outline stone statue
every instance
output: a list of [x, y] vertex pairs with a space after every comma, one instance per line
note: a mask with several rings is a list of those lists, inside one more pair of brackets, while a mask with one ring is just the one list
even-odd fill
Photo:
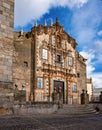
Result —
[[82, 90], [81, 99], [81, 104], [88, 104], [89, 102], [89, 95], [86, 90], [86, 93], [85, 90]]
[[100, 101], [101, 104], [102, 102], [102, 90], [101, 93], [99, 97]]

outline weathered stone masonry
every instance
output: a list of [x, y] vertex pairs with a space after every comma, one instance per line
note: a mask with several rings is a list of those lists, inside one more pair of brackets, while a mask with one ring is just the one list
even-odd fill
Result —
[[12, 75], [13, 71], [12, 72], [13, 66], [13, 60], [12, 62], [13, 56], [13, 49], [14, 51], [13, 42], [13, 34], [14, 18], [14, 0], [0, 0], [0, 97], [7, 96], [5, 97], [10, 96], [12, 96], [13, 83], [12, 79]]
[[14, 88], [15, 90], [15, 85], [17, 85], [19, 91], [20, 90], [26, 90], [27, 92], [26, 91], [27, 99], [25, 100], [29, 101], [30, 90], [31, 82], [31, 38], [28, 39], [26, 35], [29, 33], [24, 33], [22, 37], [22, 35], [19, 34], [21, 33], [15, 33], [14, 36], [14, 46], [15, 50], [13, 62], [13, 78]]
[[[80, 103], [80, 95], [82, 91], [82, 89], [86, 89], [86, 65], [85, 63], [86, 59], [85, 59], [76, 51], [76, 47], [77, 45], [76, 41], [72, 38], [63, 30], [63, 25], [62, 27], [59, 23], [57, 19], [56, 22], [52, 25], [47, 26], [43, 25], [34, 26], [31, 32], [15, 32], [14, 40], [15, 54], [15, 58], [13, 70], [13, 77], [14, 85], [17, 84], [19, 90], [25, 89], [26, 91], [26, 100], [28, 101], [43, 102], [51, 102], [53, 101], [53, 97], [54, 91], [57, 91], [57, 93], [62, 92], [63, 103], [73, 104]], [[24, 62], [26, 62], [27, 66], [24, 66]], [[22, 88], [23, 85], [26, 88]]]

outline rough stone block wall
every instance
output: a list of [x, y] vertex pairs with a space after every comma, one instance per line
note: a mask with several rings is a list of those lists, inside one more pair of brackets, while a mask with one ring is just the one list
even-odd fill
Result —
[[11, 83], [12, 79], [12, 63], [13, 47], [13, 43], [12, 45], [13, 37], [13, 31], [14, 15], [14, 0], [1, 0], [0, 3], [0, 81], [10, 81]]
[[[82, 60], [85, 59], [81, 57], [77, 57], [77, 86], [79, 91], [78, 94], [79, 92], [79, 97], [80, 97], [80, 93], [81, 95], [83, 89], [86, 90], [87, 89], [86, 86], [86, 65], [84, 61]], [[79, 98], [79, 99], [80, 99], [80, 98]]]
[[[13, 49], [14, 49], [13, 46], [13, 33], [14, 17], [14, 0], [0, 0], [0, 95], [6, 96], [4, 95], [6, 94], [7, 96], [8, 91], [8, 88], [10, 91], [13, 85], [12, 80], [12, 65]], [[4, 87], [5, 89], [5, 91], [1, 91]], [[10, 94], [10, 93], [8, 94], [9, 96]]]
[[14, 19], [14, 0], [0, 0], [0, 39], [4, 38], [8, 38], [12, 39], [13, 37], [13, 33]]
[[16, 87], [17, 85], [18, 90], [26, 90], [26, 101], [30, 100], [29, 99], [30, 93], [30, 82], [31, 78], [30, 80], [31, 76], [31, 38], [26, 38], [26, 33], [24, 33], [23, 37], [22, 35], [21, 37], [19, 32], [15, 32], [14, 35], [14, 45], [15, 49], [13, 59], [13, 77], [14, 89], [16, 84]]

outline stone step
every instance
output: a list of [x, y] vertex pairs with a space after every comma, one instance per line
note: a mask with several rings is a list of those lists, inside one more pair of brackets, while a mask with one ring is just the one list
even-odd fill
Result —
[[63, 105], [63, 108], [66, 109], [75, 109], [73, 110], [78, 109], [78, 110], [81, 109], [79, 110], [83, 109], [81, 110], [86, 109], [93, 109], [93, 107], [89, 105]]
[[60, 111], [59, 109], [57, 113], [67, 114], [65, 113], [73, 114], [71, 113], [76, 114], [80, 114], [84, 113], [82, 114], [89, 113], [95, 113], [97, 111], [95, 110], [87, 111], [89, 110], [85, 111], [86, 110], [82, 111], [72, 111], [70, 110], [66, 111], [62, 109], [60, 109]]
[[85, 105], [77, 104], [75, 105], [71, 104], [73, 105], [69, 104], [63, 104], [64, 109], [65, 108], [67, 108], [71, 107], [72, 108], [73, 107], [78, 108], [76, 107], [80, 108], [78, 107], [82, 108], [87, 107], [91, 107], [93, 106], [89, 104]]
[[63, 108], [64, 111], [93, 111], [93, 108]]
[[96, 111], [94, 109], [88, 110], [73, 110], [75, 109], [71, 110], [59, 109], [60, 110], [66, 112], [91, 112]]
[[55, 113], [57, 114], [61, 114], [74, 115], [75, 114], [76, 115], [80, 115], [91, 114], [95, 114], [96, 112], [96, 110], [90, 105], [71, 105], [65, 104], [64, 103], [63, 108], [57, 109], [59, 110]]

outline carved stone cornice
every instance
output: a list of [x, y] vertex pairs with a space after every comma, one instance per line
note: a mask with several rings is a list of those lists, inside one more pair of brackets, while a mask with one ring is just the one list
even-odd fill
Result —
[[43, 72], [52, 73], [59, 73], [66, 76], [71, 77], [76, 77], [76, 74], [73, 73], [68, 70], [69, 69], [58, 67], [59, 66], [55, 66], [48, 64], [43, 63]]

